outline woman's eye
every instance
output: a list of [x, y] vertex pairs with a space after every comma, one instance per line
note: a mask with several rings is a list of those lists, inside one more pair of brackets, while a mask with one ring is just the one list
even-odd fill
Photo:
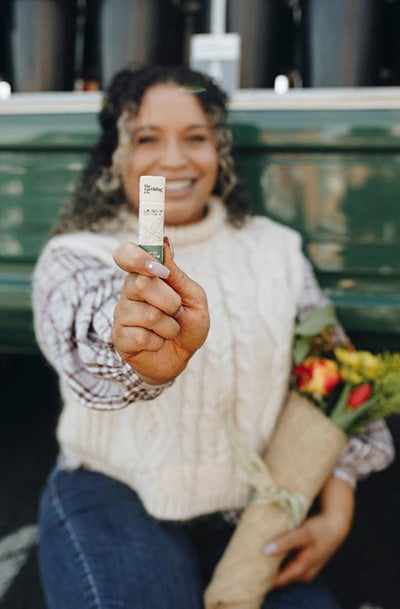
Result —
[[151, 143], [156, 141], [156, 138], [153, 136], [141, 136], [143, 137], [138, 138], [137, 142], [138, 144], [142, 144]]
[[197, 135], [192, 135], [187, 138], [189, 140], [187, 141], [198, 142], [202, 142], [206, 140], [206, 138], [204, 135], [196, 134]]

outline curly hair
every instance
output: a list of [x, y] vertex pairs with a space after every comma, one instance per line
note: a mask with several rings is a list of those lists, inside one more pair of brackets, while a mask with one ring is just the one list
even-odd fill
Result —
[[101, 133], [98, 141], [91, 153], [72, 198], [62, 208], [57, 222], [52, 231], [54, 235], [82, 230], [99, 231], [105, 222], [115, 217], [122, 208], [131, 208], [120, 180], [122, 163], [126, 161], [127, 156], [126, 151], [132, 144], [130, 137], [125, 128], [126, 118], [130, 118], [138, 112], [143, 96], [150, 87], [159, 84], [176, 84], [185, 88], [196, 96], [211, 124], [219, 160], [217, 178], [213, 193], [221, 197], [227, 209], [228, 219], [235, 227], [241, 227], [250, 211], [245, 187], [237, 175], [232, 154], [232, 133], [226, 124], [227, 108], [227, 96], [212, 79], [205, 75], [183, 66], [171, 67], [152, 66], [136, 70], [124, 69], [115, 75], [105, 93], [99, 118]]

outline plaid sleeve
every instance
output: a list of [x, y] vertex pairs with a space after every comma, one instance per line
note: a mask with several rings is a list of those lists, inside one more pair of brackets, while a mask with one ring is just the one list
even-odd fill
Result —
[[[394, 460], [394, 447], [392, 438], [385, 421], [381, 420], [366, 426], [364, 434], [349, 440], [334, 471], [334, 476], [343, 479], [354, 487], [357, 481], [372, 473], [386, 468]], [[325, 306], [330, 301], [323, 293], [318, 283], [310, 262], [304, 256], [304, 277], [303, 288], [297, 312], [300, 319], [313, 309]], [[335, 334], [335, 339], [339, 342], [350, 342], [341, 325], [337, 323]]]
[[389, 430], [384, 420], [379, 420], [366, 426], [363, 434], [349, 440], [333, 473], [334, 476], [348, 482], [351, 486], [355, 487], [357, 481], [362, 479], [373, 473], [384, 469], [390, 465], [393, 461], [395, 456], [395, 452], [393, 440]]
[[35, 271], [33, 281], [33, 307], [36, 339], [45, 356], [73, 392], [80, 403], [88, 407], [98, 409], [118, 409], [140, 400], [151, 400], [158, 396], [168, 384], [161, 386], [152, 386], [142, 382], [129, 365], [123, 360], [114, 347], [111, 338], [114, 309], [120, 294], [126, 274], [117, 267], [109, 268], [96, 258], [78, 254], [65, 248], [41, 256]]

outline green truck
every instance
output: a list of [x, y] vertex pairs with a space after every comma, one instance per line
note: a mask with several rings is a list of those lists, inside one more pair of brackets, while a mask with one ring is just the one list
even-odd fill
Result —
[[[321, 285], [337, 306], [339, 316], [346, 329], [364, 345], [373, 348], [400, 349], [400, 92], [396, 89], [366, 90], [329, 90], [292, 92], [285, 96], [259, 90], [242, 90], [232, 100], [229, 120], [233, 129], [238, 163], [247, 180], [254, 211], [274, 218], [299, 230], [303, 236], [304, 250], [314, 265]], [[98, 134], [96, 115], [100, 102], [99, 94], [59, 94], [16, 95], [0, 104], [0, 346], [2, 352], [32, 353], [37, 349], [33, 335], [30, 299], [30, 285], [32, 269], [60, 207], [70, 196], [88, 153]]]

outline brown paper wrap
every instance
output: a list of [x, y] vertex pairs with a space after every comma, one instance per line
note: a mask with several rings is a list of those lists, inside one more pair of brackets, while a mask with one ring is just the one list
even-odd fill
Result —
[[[204, 600], [206, 609], [259, 609], [267, 593], [271, 588], [280, 564], [285, 556], [267, 556], [262, 554], [262, 549], [265, 544], [288, 531], [290, 527], [288, 514], [279, 505], [252, 502], [246, 508], [205, 592]], [[319, 410], [310, 402], [297, 394], [291, 393], [284, 408], [275, 432], [264, 457], [265, 462], [277, 486], [304, 495], [307, 511], [333, 469], [347, 441], [346, 435], [340, 430]]]

